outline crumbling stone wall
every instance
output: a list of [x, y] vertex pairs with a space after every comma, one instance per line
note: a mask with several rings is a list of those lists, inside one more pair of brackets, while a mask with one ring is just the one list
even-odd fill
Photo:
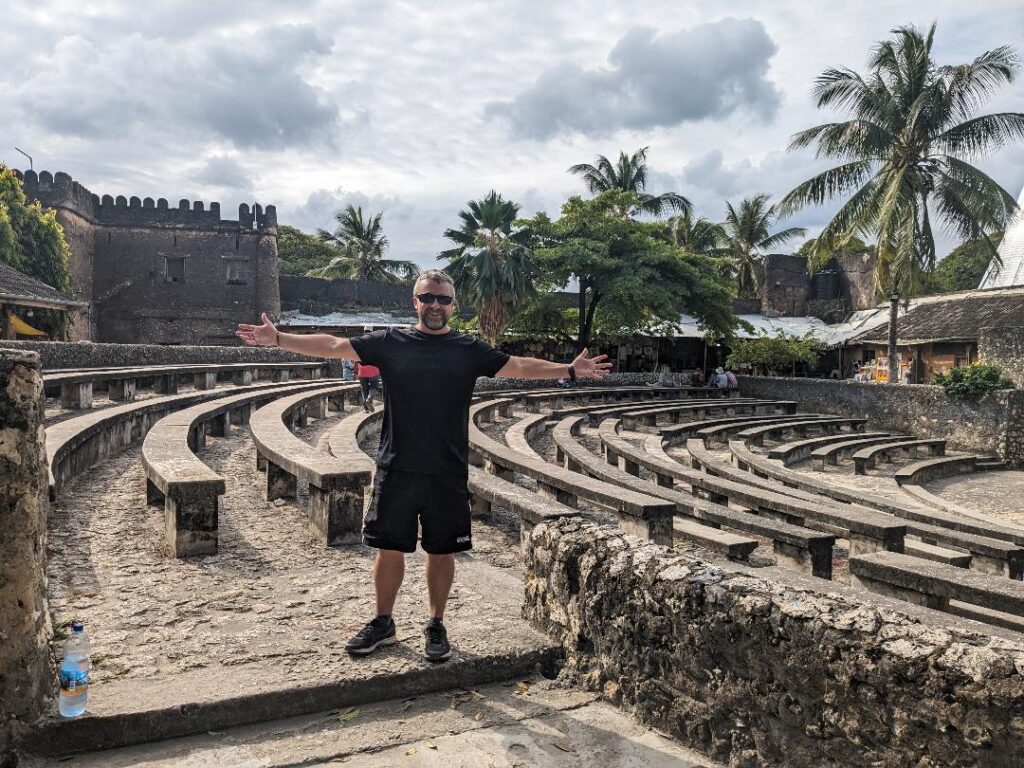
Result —
[[370, 309], [392, 310], [396, 309], [411, 310], [412, 288], [410, 284], [392, 284], [374, 281], [339, 279], [332, 280], [290, 275], [280, 275], [280, 298], [282, 311], [296, 310], [315, 315], [327, 314], [340, 310], [350, 310], [355, 307]]
[[980, 333], [978, 345], [978, 351], [979, 359], [983, 362], [999, 366], [1018, 386], [1024, 387], [1024, 327], [1001, 327], [999, 328], [983, 328]]
[[49, 649], [49, 641], [52, 634], [45, 592], [45, 575], [47, 504], [47, 484], [42, 386], [38, 354], [0, 349], [0, 765], [10, 746], [47, 707], [54, 693], [55, 675]]
[[724, 569], [578, 518], [537, 525], [525, 540], [525, 615], [561, 641], [567, 653], [566, 678], [605, 695], [644, 721], [733, 766], [814, 768], [870, 766], [877, 768], [1008, 768], [1024, 764], [1024, 641], [990, 636], [971, 629], [972, 624], [883, 598], [868, 603], [846, 586], [820, 592], [810, 580], [774, 567], [769, 579], [764, 569]]
[[920, 437], [946, 439], [951, 448], [1001, 457], [1015, 467], [1024, 466], [1024, 391], [1013, 390], [994, 392], [978, 400], [956, 400], [949, 398], [941, 387], [928, 385], [909, 386], [866, 383], [843, 380], [739, 376], [741, 395], [800, 401], [802, 409], [844, 416], [862, 416], [869, 419], [869, 427], [912, 433]]
[[187, 346], [132, 344], [112, 344], [18, 341], [0, 341], [0, 347], [36, 352], [41, 356], [42, 369], [87, 368], [204, 363], [280, 362], [312, 360], [320, 360], [270, 347], [226, 346]]

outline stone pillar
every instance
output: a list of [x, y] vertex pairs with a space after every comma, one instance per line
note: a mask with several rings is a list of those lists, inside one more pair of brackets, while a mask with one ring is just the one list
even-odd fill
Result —
[[157, 376], [153, 378], [153, 391], [160, 394], [177, 394], [179, 385], [178, 374], [171, 373]]
[[297, 491], [297, 480], [295, 476], [264, 458], [266, 473], [265, 498], [268, 502], [279, 498], [295, 498]]
[[111, 401], [131, 401], [135, 399], [137, 388], [137, 379], [116, 379], [108, 381], [108, 396]]
[[0, 349], [0, 527], [0, 711], [0, 765], [7, 758], [12, 741], [26, 733], [28, 725], [47, 710], [56, 690], [49, 645], [52, 634], [45, 594], [45, 570], [47, 503], [47, 477], [43, 415], [43, 389], [38, 353]]
[[360, 543], [363, 517], [364, 484], [361, 480], [328, 489], [322, 489], [312, 484], [309, 487], [309, 501], [307, 509], [308, 522], [311, 531], [328, 546]]
[[216, 388], [217, 375], [216, 372], [203, 372], [194, 374], [194, 388], [197, 390], [208, 390]]
[[61, 386], [61, 399], [62, 407], [69, 409], [88, 409], [92, 406], [93, 390], [93, 386], [91, 381], [88, 382], [65, 384]]
[[240, 386], [244, 386], [251, 385], [255, 377], [255, 371], [252, 369], [244, 369], [233, 372], [233, 384]]

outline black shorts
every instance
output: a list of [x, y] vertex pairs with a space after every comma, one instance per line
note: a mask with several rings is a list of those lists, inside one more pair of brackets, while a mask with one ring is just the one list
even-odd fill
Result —
[[378, 467], [375, 475], [371, 501], [364, 516], [363, 539], [365, 544], [372, 547], [410, 553], [416, 550], [418, 519], [422, 529], [422, 549], [429, 554], [447, 554], [472, 549], [470, 503], [466, 476], [458, 473], [444, 474], [426, 474]]

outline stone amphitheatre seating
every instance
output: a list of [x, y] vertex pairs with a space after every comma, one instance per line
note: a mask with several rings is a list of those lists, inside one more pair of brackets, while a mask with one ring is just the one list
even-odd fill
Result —
[[320, 378], [323, 364], [312, 362], [296, 362], [268, 363], [193, 364], [67, 370], [44, 372], [43, 382], [45, 391], [59, 390], [63, 407], [71, 409], [87, 409], [91, 407], [94, 386], [98, 384], [106, 385], [110, 400], [129, 401], [134, 399], [139, 382], [150, 381], [155, 391], [166, 394], [177, 393], [180, 381], [191, 376], [195, 390], [214, 389], [218, 376], [231, 375], [235, 384], [242, 385], [250, 384], [262, 374], [270, 374], [278, 381], [287, 381], [292, 372], [306, 379]]
[[576, 506], [577, 497], [615, 511], [623, 529], [667, 546], [672, 545], [672, 519], [675, 508], [672, 504], [631, 489], [618, 487], [574, 473], [530, 455], [526, 455], [488, 436], [477, 426], [478, 420], [488, 421], [501, 405], [501, 400], [476, 403], [470, 410], [469, 441], [471, 450], [490, 473], [509, 479], [517, 473], [535, 479], [541, 494], [568, 506]]
[[833, 464], [846, 448], [846, 446], [863, 444], [868, 445], [877, 440], [891, 438], [891, 433], [883, 432], [861, 432], [856, 435], [844, 434], [828, 434], [779, 444], [772, 447], [766, 452], [769, 458], [780, 460], [786, 467], [814, 456], [818, 451], [821, 461], [831, 457]]
[[[746, 442], [761, 446], [766, 437], [782, 436], [789, 431], [799, 435], [805, 435], [812, 431], [817, 432], [821, 435], [830, 435], [842, 433], [844, 428], [848, 428], [850, 432], [862, 432], [867, 419], [861, 418], [831, 417], [817, 417], [809, 419], [797, 419], [756, 426], [739, 431], [737, 436]], [[702, 432], [698, 432], [698, 437], [704, 436]]]
[[924, 482], [949, 476], [960, 473], [970, 473], [976, 471], [976, 465], [980, 457], [969, 455], [961, 455], [959, 456], [943, 456], [916, 462], [900, 469], [893, 476], [898, 485], [911, 484], [919, 485]]
[[244, 424], [249, 421], [252, 409], [262, 403], [280, 397], [293, 396], [304, 397], [303, 391], [315, 385], [309, 383], [288, 385], [281, 383], [276, 386], [259, 388], [243, 387], [238, 391], [170, 413], [159, 420], [146, 433], [142, 449], [142, 461], [146, 476], [146, 497], [149, 504], [163, 504], [165, 516], [165, 536], [169, 549], [178, 557], [217, 553], [219, 497], [225, 493], [225, 479], [202, 462], [195, 452], [204, 446], [206, 435], [227, 436], [232, 423]]
[[946, 611], [1017, 630], [1021, 630], [1021, 619], [1024, 615], [1024, 584], [1009, 580], [995, 579], [958, 568], [910, 556], [887, 552], [879, 552], [866, 555], [852, 556], [849, 562], [852, 583], [875, 592], [902, 599], [937, 610]]
[[567, 517], [577, 517], [581, 515], [578, 510], [539, 495], [492, 474], [471, 466], [469, 470], [468, 483], [474, 517], [490, 514], [492, 505], [501, 505], [521, 519], [521, 538], [527, 537], [534, 526], [540, 523]]
[[539, 412], [542, 405], [547, 404], [556, 409], [563, 407], [568, 403], [584, 400], [591, 401], [597, 400], [602, 401], [613, 400], [668, 399], [673, 396], [688, 395], [709, 397], [717, 394], [721, 391], [684, 386], [664, 387], [583, 387], [553, 391], [535, 392], [516, 396], [517, 400], [523, 403], [529, 412]]
[[944, 439], [892, 439], [875, 445], [863, 447], [853, 453], [854, 469], [855, 474], [863, 475], [870, 469], [874, 468], [879, 458], [889, 458], [893, 452], [911, 453], [926, 450], [931, 456], [942, 456], [945, 451], [946, 444]]
[[83, 414], [47, 427], [46, 438], [50, 498], [54, 499], [68, 481], [97, 462], [142, 439], [154, 424], [169, 413], [203, 402], [221, 397], [230, 392], [255, 392], [280, 386], [279, 384], [262, 383], [232, 390], [204, 390], [157, 397], [89, 411]]
[[766, 414], [795, 414], [796, 401], [750, 400], [731, 398], [724, 401], [710, 401], [702, 403], [674, 404], [636, 409], [622, 415], [623, 429], [634, 430], [644, 427], [655, 427], [659, 417], [669, 417], [673, 423], [678, 423], [685, 416], [692, 420], [702, 420], [711, 414], [734, 415], [745, 413], [756, 414], [762, 411]]
[[[363, 507], [363, 491], [370, 481], [372, 470], [368, 458], [343, 453], [342, 457], [318, 449], [292, 433], [291, 425], [304, 423], [307, 414], [324, 417], [331, 395], [340, 408], [344, 396], [355, 397], [359, 385], [344, 384], [293, 395], [275, 400], [254, 412], [250, 420], [250, 428], [256, 449], [258, 466], [265, 471], [265, 497], [268, 501], [280, 498], [296, 498], [299, 479], [307, 481], [309, 488], [307, 519], [310, 530], [327, 546], [360, 542]], [[342, 441], [338, 440], [338, 451], [342, 450]]]
[[658, 427], [656, 432], [669, 439], [683, 439], [695, 435], [699, 430], [723, 427], [720, 432], [712, 432], [711, 437], [728, 434], [733, 426], [737, 429], [744, 429], [757, 425], [797, 419], [806, 419], [814, 416], [814, 414], [803, 414], [791, 413], [789, 414], [760, 415], [718, 416], [711, 418], [703, 418], [682, 423]]

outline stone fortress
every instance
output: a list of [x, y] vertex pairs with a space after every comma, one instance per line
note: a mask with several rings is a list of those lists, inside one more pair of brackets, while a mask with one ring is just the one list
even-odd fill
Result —
[[27, 171], [21, 175], [26, 196], [55, 211], [71, 250], [72, 294], [92, 307], [86, 315], [77, 317], [70, 339], [119, 343], [198, 344], [204, 345], [234, 343], [233, 329], [238, 322], [252, 322], [261, 310], [277, 316], [280, 310], [277, 258], [277, 222], [275, 206], [240, 204], [237, 220], [221, 219], [220, 204], [184, 200], [172, 207], [167, 200], [94, 194], [65, 173]]

